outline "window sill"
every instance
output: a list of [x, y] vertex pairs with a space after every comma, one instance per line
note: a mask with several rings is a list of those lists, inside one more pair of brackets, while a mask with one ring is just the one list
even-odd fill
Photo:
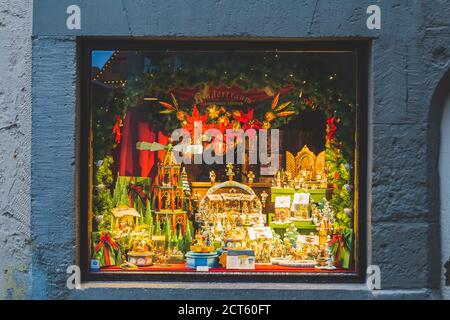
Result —
[[91, 289], [175, 289], [210, 290], [327, 290], [366, 291], [370, 291], [365, 284], [344, 283], [336, 284], [312, 283], [279, 283], [273, 282], [265, 283], [243, 282], [166, 282], [147, 282], [140, 281], [138, 282], [127, 282], [122, 281], [118, 282], [87, 282], [82, 284], [80, 290]]

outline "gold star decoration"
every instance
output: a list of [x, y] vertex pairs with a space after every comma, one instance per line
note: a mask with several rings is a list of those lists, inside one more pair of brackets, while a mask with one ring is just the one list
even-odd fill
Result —
[[215, 105], [213, 105], [207, 108], [207, 109], [210, 119], [214, 119], [218, 118], [220, 113], [220, 109]]

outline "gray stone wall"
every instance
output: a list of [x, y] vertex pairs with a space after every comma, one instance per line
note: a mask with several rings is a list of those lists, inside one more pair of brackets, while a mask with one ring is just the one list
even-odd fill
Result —
[[0, 2], [0, 171], [0, 299], [23, 298], [29, 296], [29, 279], [31, 244], [30, 238], [31, 186], [30, 156], [31, 152], [31, 42], [32, 0], [6, 0]]
[[[439, 198], [436, 156], [438, 152], [436, 130], [440, 122], [439, 106], [434, 104], [437, 86], [449, 69], [450, 51], [450, 2], [445, 0], [421, 1], [394, 0], [310, 1], [274, 1], [270, 0], [252, 1], [149, 1], [128, 0], [70, 1], [79, 4], [84, 14], [81, 30], [66, 31], [64, 21], [65, 1], [41, 0], [39, 4], [39, 16], [34, 15], [33, 62], [33, 87], [32, 186], [31, 245], [28, 240], [29, 224], [29, 166], [30, 120], [29, 85], [30, 67], [20, 47], [29, 45], [29, 35], [18, 40], [9, 31], [7, 35], [17, 51], [10, 59], [19, 59], [21, 72], [9, 72], [6, 82], [2, 76], [0, 99], [10, 99], [1, 115], [1, 158], [8, 168], [0, 173], [2, 193], [0, 224], [0, 241], [6, 241], [6, 246], [0, 245], [1, 253], [10, 251], [12, 268], [21, 277], [0, 275], [0, 285], [5, 295], [21, 294], [33, 298], [207, 298], [272, 298], [276, 295], [283, 299], [306, 298], [380, 298], [399, 297], [436, 298], [440, 274]], [[381, 266], [383, 291], [370, 292], [363, 285], [253, 284], [250, 296], [247, 284], [238, 284], [122, 283], [86, 284], [83, 290], [67, 290], [65, 283], [67, 266], [76, 262], [77, 248], [75, 186], [76, 40], [76, 35], [113, 35], [165, 37], [169, 36], [330, 38], [339, 39], [352, 37], [372, 39], [370, 74], [368, 193], [368, 262]], [[371, 4], [379, 4], [382, 11], [381, 30], [367, 30], [366, 25], [366, 8]], [[26, 277], [29, 266], [26, 262], [32, 247], [31, 273]], [[1, 16], [14, 5], [2, 6]], [[11, 64], [2, 58], [2, 70]], [[6, 26], [0, 19], [0, 30]], [[10, 19], [22, 20], [13, 14]], [[98, 5], [104, 10], [92, 10]]]

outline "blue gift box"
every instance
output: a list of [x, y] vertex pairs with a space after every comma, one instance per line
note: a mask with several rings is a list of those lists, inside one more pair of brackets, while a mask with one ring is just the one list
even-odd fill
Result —
[[186, 254], [186, 267], [195, 269], [199, 266], [206, 266], [211, 268], [215, 268], [218, 267], [218, 256], [217, 252], [207, 253], [198, 253], [190, 251]]
[[96, 259], [91, 259], [90, 266], [90, 271], [93, 272], [99, 272], [100, 270], [100, 261]]

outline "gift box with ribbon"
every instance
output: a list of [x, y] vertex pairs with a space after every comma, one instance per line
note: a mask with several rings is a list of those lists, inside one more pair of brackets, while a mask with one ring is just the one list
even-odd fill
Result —
[[149, 199], [150, 191], [151, 179], [143, 177], [131, 177], [128, 186], [128, 193], [131, 200], [131, 204], [138, 212], [143, 213], [145, 210], [146, 204]]
[[138, 212], [142, 214], [145, 210], [147, 201], [152, 199], [149, 198], [151, 191], [151, 187], [152, 179], [147, 177], [118, 176], [117, 178], [115, 187], [113, 195], [113, 204], [116, 208], [120, 205], [126, 205], [135, 208]]
[[331, 252], [334, 258], [333, 263], [334, 266], [346, 269], [351, 269], [353, 262], [352, 258], [353, 244], [353, 232], [351, 229], [343, 227], [339, 227], [333, 235], [331, 239], [328, 243], [331, 247]]
[[100, 263], [100, 267], [115, 266], [121, 264], [121, 251], [120, 246], [111, 236], [107, 231], [93, 233], [93, 242], [94, 246], [93, 251], [93, 259], [97, 259]]

